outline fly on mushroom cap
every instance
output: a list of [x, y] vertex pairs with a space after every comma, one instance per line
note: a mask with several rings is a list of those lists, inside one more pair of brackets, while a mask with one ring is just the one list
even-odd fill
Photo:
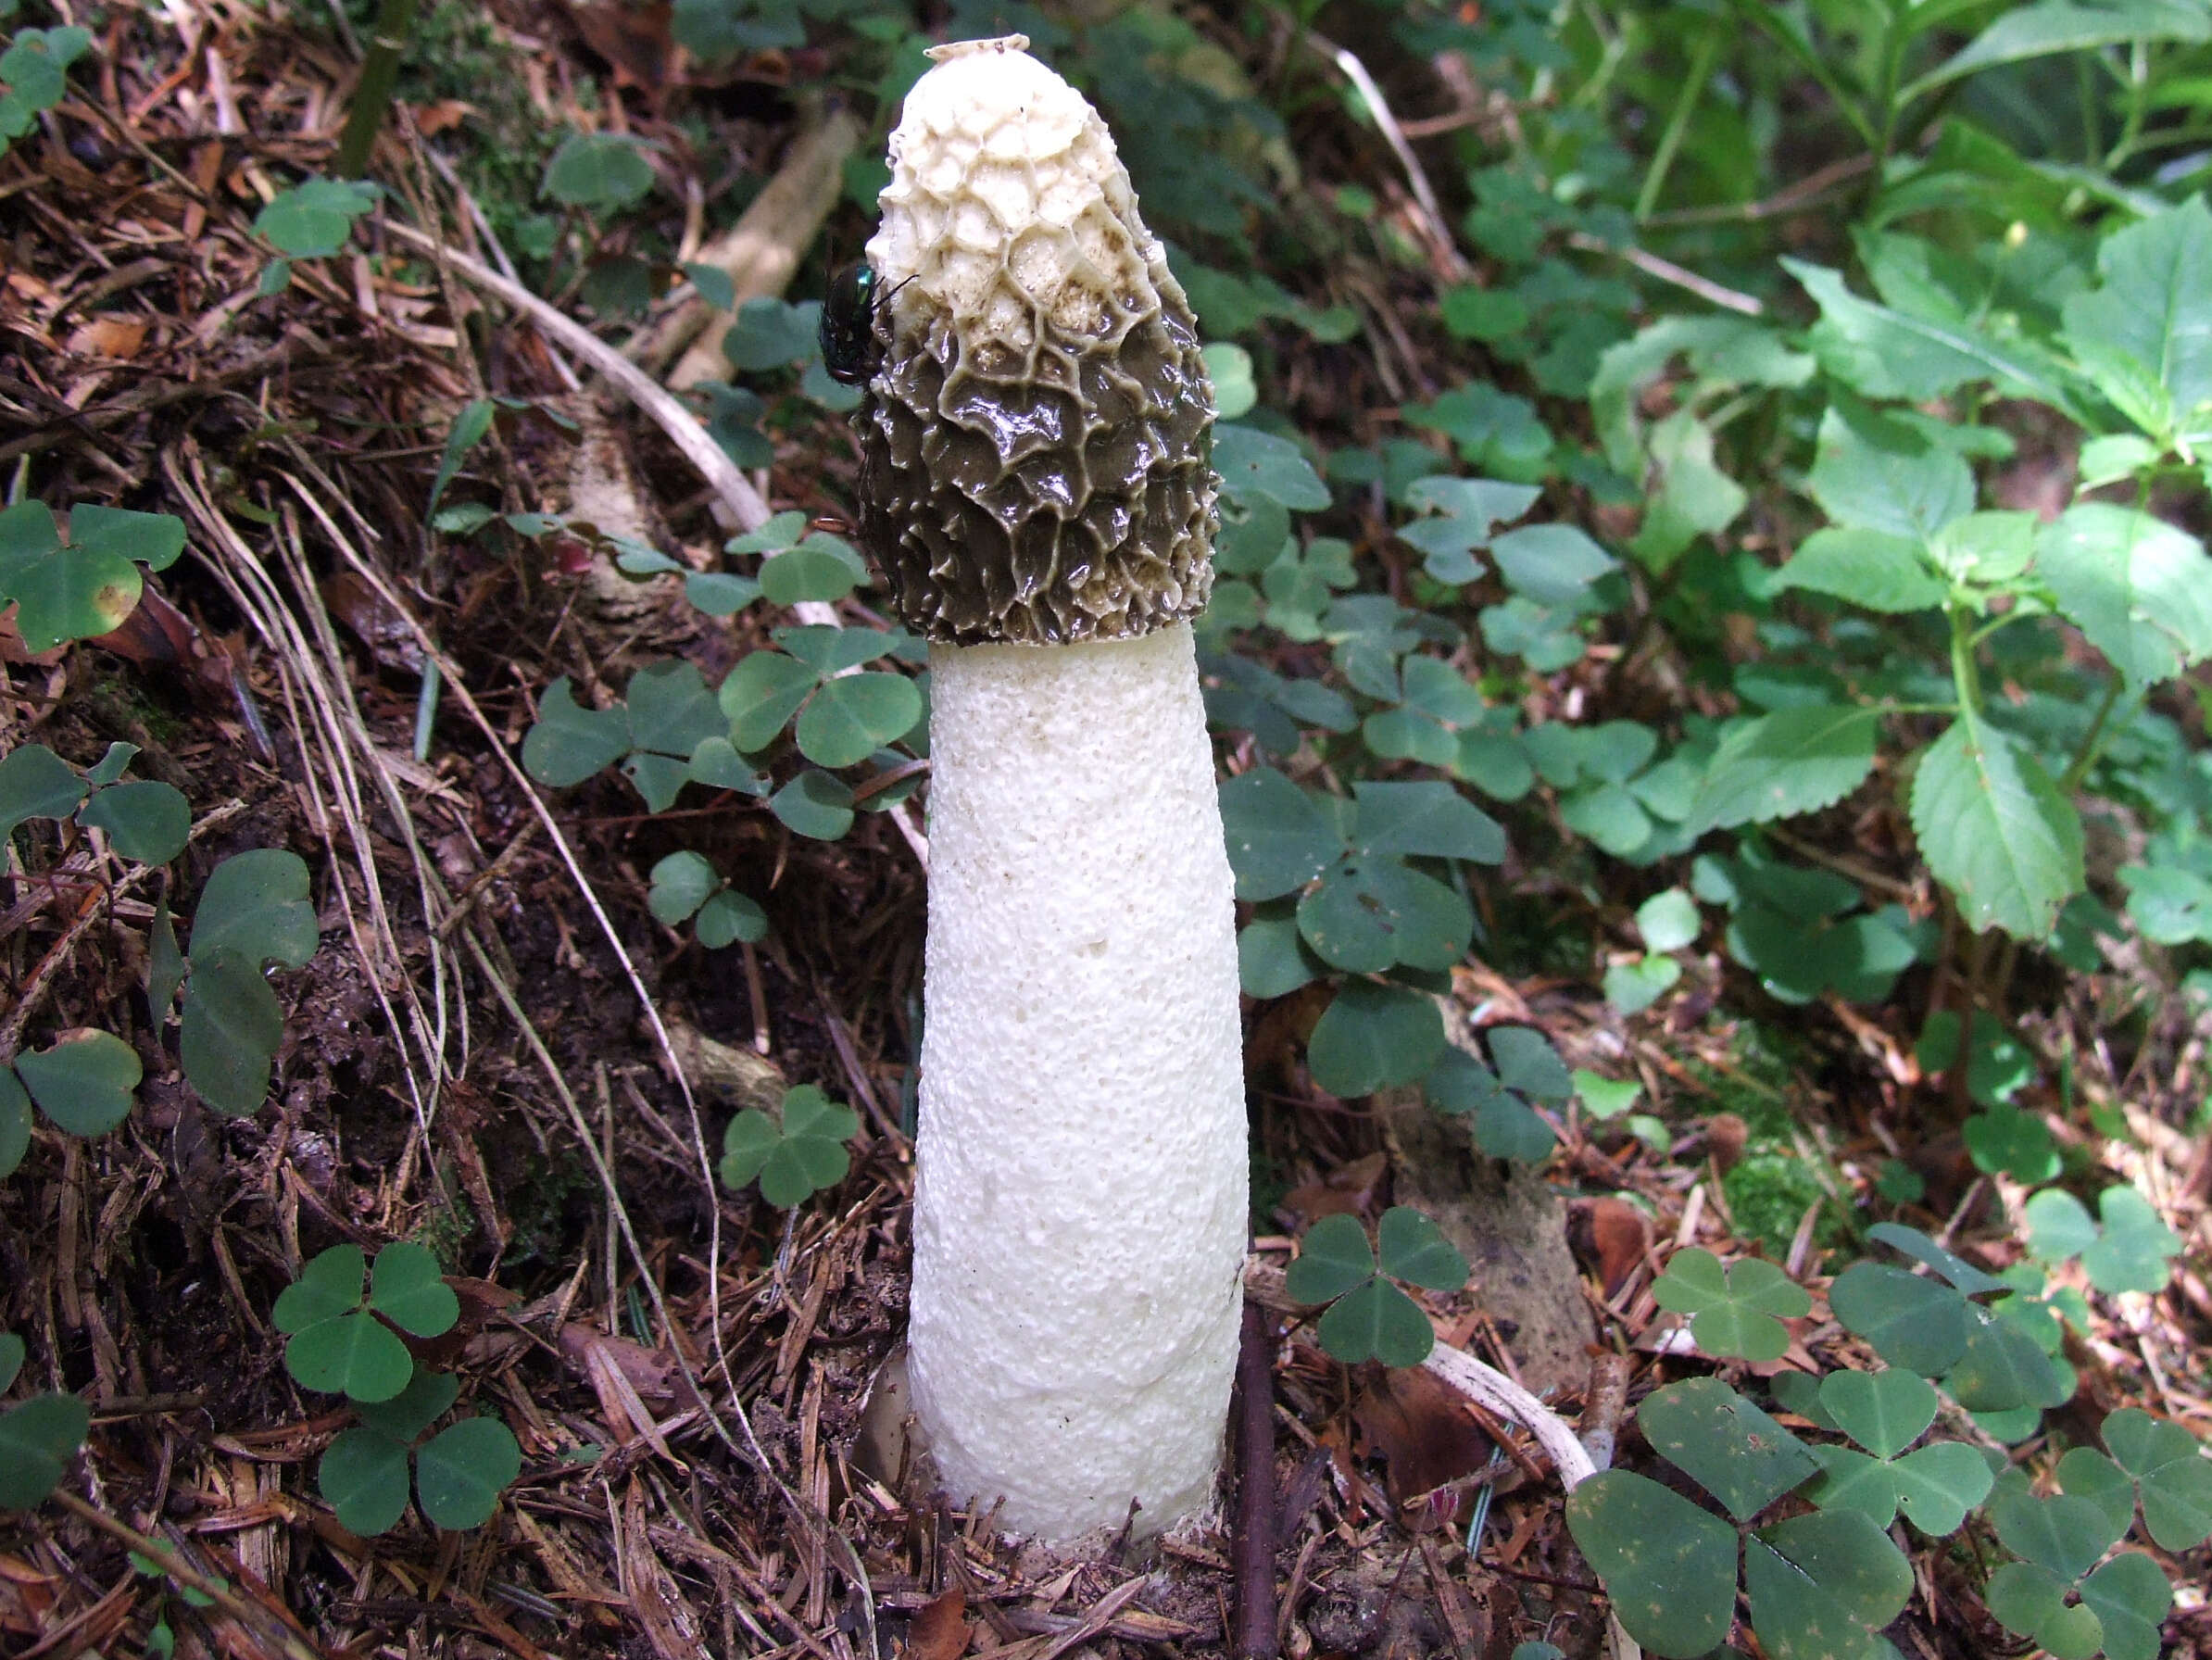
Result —
[[890, 142], [893, 179], [881, 194], [882, 222], [867, 251], [886, 297], [875, 306], [874, 331], [884, 352], [858, 424], [863, 454], [858, 503], [863, 537], [886, 571], [902, 620], [927, 638], [950, 643], [1058, 644], [1138, 635], [1202, 610], [1211, 588], [1215, 484], [1209, 459], [1213, 399], [1188, 300], [1138, 214], [1134, 193], [1104, 124], [1078, 93], [1010, 38], [934, 49], [939, 64], [914, 87]]

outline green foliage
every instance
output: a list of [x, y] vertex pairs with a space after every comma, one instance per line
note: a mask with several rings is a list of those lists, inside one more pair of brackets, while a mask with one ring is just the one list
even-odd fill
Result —
[[786, 1093], [777, 1118], [752, 1107], [741, 1112], [726, 1127], [720, 1175], [724, 1186], [735, 1190], [757, 1179], [763, 1201], [786, 1210], [844, 1180], [849, 1169], [849, 1151], [844, 1144], [859, 1132], [860, 1119], [852, 1109], [829, 1100], [815, 1085], [798, 1085]]
[[2182, 1241], [2132, 1186], [2107, 1187], [2098, 1198], [2101, 1226], [2075, 1196], [2060, 1188], [2047, 1188], [2030, 1196], [2023, 1208], [2030, 1251], [2047, 1264], [2077, 1259], [2093, 1287], [2107, 1294], [2135, 1291], [2155, 1294], [2165, 1289], [2171, 1275], [2169, 1260], [2181, 1252]]
[[31, 131], [41, 115], [57, 106], [67, 93], [67, 70], [92, 45], [92, 32], [82, 27], [70, 26], [49, 29], [26, 28], [17, 31], [0, 58], [0, 155], [4, 155], [11, 142]]
[[[217, 867], [203, 889], [194, 917], [182, 988], [181, 1054], [187, 1080], [209, 1105], [230, 1115], [257, 1112], [268, 1094], [271, 1065], [283, 1036], [283, 1010], [263, 972], [270, 961], [293, 968], [304, 967], [317, 949], [319, 929], [306, 864], [295, 855], [282, 849], [258, 849], [233, 856]], [[165, 1012], [166, 998], [156, 1008], [157, 1017]]]
[[272, 1324], [290, 1338], [285, 1352], [286, 1368], [302, 1387], [324, 1392], [342, 1392], [357, 1402], [390, 1402], [408, 1388], [415, 1365], [398, 1332], [426, 1339], [448, 1331], [459, 1316], [459, 1300], [443, 1278], [435, 1258], [421, 1246], [401, 1241], [380, 1251], [371, 1270], [359, 1246], [333, 1246], [304, 1264], [299, 1279], [281, 1293], [272, 1312]]
[[1324, 1217], [1308, 1229], [1287, 1276], [1287, 1294], [1299, 1302], [1326, 1305], [1315, 1332], [1328, 1354], [1348, 1364], [1374, 1359], [1392, 1367], [1419, 1365], [1433, 1347], [1434, 1334], [1427, 1317], [1393, 1279], [1437, 1290], [1456, 1290], [1466, 1283], [1469, 1264], [1428, 1217], [1409, 1206], [1393, 1206], [1382, 1214], [1374, 1244], [1356, 1217], [1341, 1214]]
[[651, 191], [655, 178], [645, 143], [625, 133], [573, 133], [560, 145], [547, 168], [541, 194], [566, 207], [601, 212], [618, 211], [635, 205]]
[[365, 1537], [384, 1533], [398, 1523], [408, 1503], [411, 1462], [415, 1496], [425, 1518], [441, 1528], [464, 1529], [482, 1526], [494, 1513], [499, 1494], [521, 1473], [521, 1447], [506, 1425], [489, 1416], [465, 1416], [424, 1440], [429, 1427], [454, 1405], [459, 1387], [450, 1376], [419, 1369], [402, 1393], [382, 1402], [355, 1402], [360, 1424], [337, 1435], [318, 1465], [317, 1486], [345, 1528]]
[[769, 920], [755, 900], [731, 890], [704, 856], [687, 850], [670, 854], [654, 865], [647, 905], [655, 918], [670, 927], [692, 919], [700, 943], [710, 949], [765, 938]]
[[[59, 1482], [89, 1431], [91, 1413], [83, 1402], [72, 1394], [44, 1393], [0, 1412], [0, 1511], [26, 1510], [39, 1503]], [[0, 1395], [12, 1386], [22, 1366], [27, 1347], [17, 1334], [0, 1332]]]
[[1771, 1264], [1751, 1257], [1726, 1265], [1703, 1248], [1691, 1247], [1676, 1251], [1652, 1290], [1660, 1308], [1690, 1315], [1690, 1334], [1701, 1349], [1712, 1355], [1764, 1362], [1780, 1359], [1791, 1339], [1783, 1320], [1804, 1317], [1811, 1309], [1811, 1297]]
[[1733, 1621], [1740, 1556], [1753, 1629], [1766, 1652], [1780, 1654], [1878, 1654], [1877, 1632], [1901, 1611], [1913, 1587], [1910, 1565], [1879, 1528], [1856, 1510], [1831, 1508], [1753, 1528], [1761, 1512], [1816, 1476], [1821, 1466], [1813, 1450], [1766, 1413], [1715, 1378], [1693, 1378], [1655, 1390], [1639, 1409], [1639, 1422], [1653, 1449], [1724, 1505], [1735, 1526], [1646, 1477], [1617, 1470], [1602, 1471], [1577, 1486], [1567, 1502], [1569, 1529], [1606, 1588], [1624, 1628], [1653, 1653], [1681, 1659], [1707, 1654], [1727, 1638]]
[[252, 229], [281, 255], [263, 272], [259, 291], [264, 296], [282, 291], [291, 281], [291, 262], [296, 258], [334, 257], [347, 247], [356, 222], [378, 205], [383, 188], [366, 181], [310, 178], [272, 196], [257, 216]]
[[17, 604], [16, 627], [28, 649], [41, 653], [65, 642], [104, 635], [119, 627], [136, 607], [145, 585], [141, 566], [158, 572], [172, 564], [186, 544], [183, 522], [172, 515], [142, 513], [86, 504], [70, 511], [69, 541], [65, 542], [51, 509], [37, 500], [24, 500], [0, 509], [0, 606]]

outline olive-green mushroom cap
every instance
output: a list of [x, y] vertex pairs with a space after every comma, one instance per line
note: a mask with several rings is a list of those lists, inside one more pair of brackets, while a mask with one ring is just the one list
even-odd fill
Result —
[[1198, 613], [1211, 592], [1215, 484], [1209, 455], [1214, 403], [1188, 300], [1139, 216], [1132, 186], [1101, 119], [1069, 84], [1024, 52], [1016, 36], [935, 48], [937, 64], [911, 89], [890, 143], [891, 182], [881, 194], [882, 223], [868, 250], [883, 296], [873, 323], [884, 354], [856, 422], [863, 454], [859, 502], [862, 536], [886, 570], [903, 622], [934, 641], [1051, 644], [1136, 636]]

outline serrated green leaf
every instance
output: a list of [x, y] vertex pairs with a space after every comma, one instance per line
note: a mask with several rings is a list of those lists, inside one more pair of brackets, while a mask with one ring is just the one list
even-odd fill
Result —
[[[2162, 682], [2212, 655], [2212, 561], [2198, 538], [2149, 514], [2103, 502], [2080, 503], [2042, 530], [2035, 544], [2035, 572], [2050, 585], [2063, 612], [2109, 660], [2133, 692]], [[2206, 332], [2212, 336], [2212, 314]]]
[[1814, 532], [1773, 577], [1775, 590], [1792, 588], [1819, 593], [1884, 613], [1904, 614], [1942, 606], [1948, 597], [1948, 585], [1929, 565], [1918, 538], [1863, 528], [1831, 527]]
[[1626, 1471], [1603, 1470], [1583, 1480], [1568, 1496], [1565, 1514], [1574, 1541], [1603, 1583], [1621, 1624], [1641, 1645], [1672, 1660], [1693, 1660], [1715, 1650], [1733, 1624], [1737, 1585], [1737, 1534], [1728, 1524], [1655, 1481]]
[[1911, 791], [1911, 818], [1921, 853], [1932, 872], [1957, 894], [1967, 921], [1977, 932], [1997, 925], [2022, 939], [2038, 940], [2049, 936], [2065, 901], [2084, 886], [2083, 840], [2079, 814], [2030, 750], [2018, 740], [1963, 710], [1960, 717], [1920, 758]]
[[45, 1116], [61, 1129], [80, 1137], [102, 1136], [127, 1117], [144, 1070], [135, 1050], [114, 1035], [94, 1029], [80, 1029], [65, 1034], [44, 1051], [18, 1053], [13, 1062], [16, 1074]]
[[409, 1487], [409, 1452], [405, 1443], [373, 1428], [358, 1427], [341, 1431], [325, 1452], [317, 1467], [317, 1490], [333, 1507], [341, 1527], [362, 1538], [378, 1536], [395, 1527], [406, 1510]]
[[1717, 1498], [1739, 1521], [1748, 1521], [1772, 1502], [1817, 1474], [1820, 1466], [1807, 1447], [1777, 1421], [1716, 1378], [1698, 1377], [1665, 1386], [1647, 1398], [1638, 1411], [1638, 1421], [1653, 1448]]
[[1900, 101], [1908, 101], [1960, 77], [2001, 64], [2137, 40], [2205, 41], [2212, 32], [2201, 7], [2170, 0], [2132, 0], [2123, 5], [2082, 5], [2076, 0], [2042, 0], [2004, 11], [1967, 45], [1904, 89]]
[[461, 1419], [434, 1437], [416, 1453], [416, 1490], [424, 1516], [440, 1528], [463, 1529], [478, 1527], [488, 1521], [496, 1508], [499, 1495], [521, 1474], [521, 1446], [506, 1425], [488, 1415]]
[[1377, 1270], [1376, 1255], [1356, 1216], [1339, 1214], [1320, 1218], [1309, 1227], [1300, 1242], [1300, 1251], [1286, 1273], [1285, 1292], [1299, 1303], [1317, 1304], [1331, 1302], [1370, 1279]]
[[2101, 285], [2094, 291], [2068, 296], [2063, 308], [2067, 343], [2100, 390], [2125, 416], [2165, 446], [2206, 432], [2212, 416], [2212, 215], [2201, 199], [2193, 198], [2164, 212], [2153, 214], [2104, 239], [2097, 251]]
[[1714, 752], [1686, 826], [1694, 834], [1753, 822], [1764, 823], [1827, 808], [1856, 789], [1872, 768], [1879, 715], [1874, 709], [1822, 704], [1781, 711], [1738, 727]]
[[1918, 401], [1937, 397], [1967, 383], [1991, 382], [2004, 391], [2027, 395], [2068, 413], [2074, 406], [2067, 388], [2032, 356], [1954, 322], [1915, 316], [1853, 296], [1836, 270], [1785, 258], [1780, 262], [1819, 305], [1823, 315], [1809, 339], [1827, 371], [1867, 396]]

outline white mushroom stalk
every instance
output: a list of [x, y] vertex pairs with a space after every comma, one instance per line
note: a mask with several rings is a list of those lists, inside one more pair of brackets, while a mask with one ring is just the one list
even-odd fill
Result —
[[1189, 622], [1209, 594], [1215, 488], [1208, 455], [1213, 404], [1188, 303], [1143, 221], [1108, 132], [1081, 96], [1011, 39], [945, 46], [904, 104], [874, 239], [876, 366], [861, 417], [861, 530], [888, 573], [901, 617], [933, 642], [929, 912], [909, 1372], [914, 1404], [947, 1492], [999, 1510], [1002, 1526], [1062, 1541], [1101, 1525], [1154, 1532], [1205, 1508], [1213, 1492], [1234, 1366], [1247, 1223], [1247, 1159], [1232, 894]]

